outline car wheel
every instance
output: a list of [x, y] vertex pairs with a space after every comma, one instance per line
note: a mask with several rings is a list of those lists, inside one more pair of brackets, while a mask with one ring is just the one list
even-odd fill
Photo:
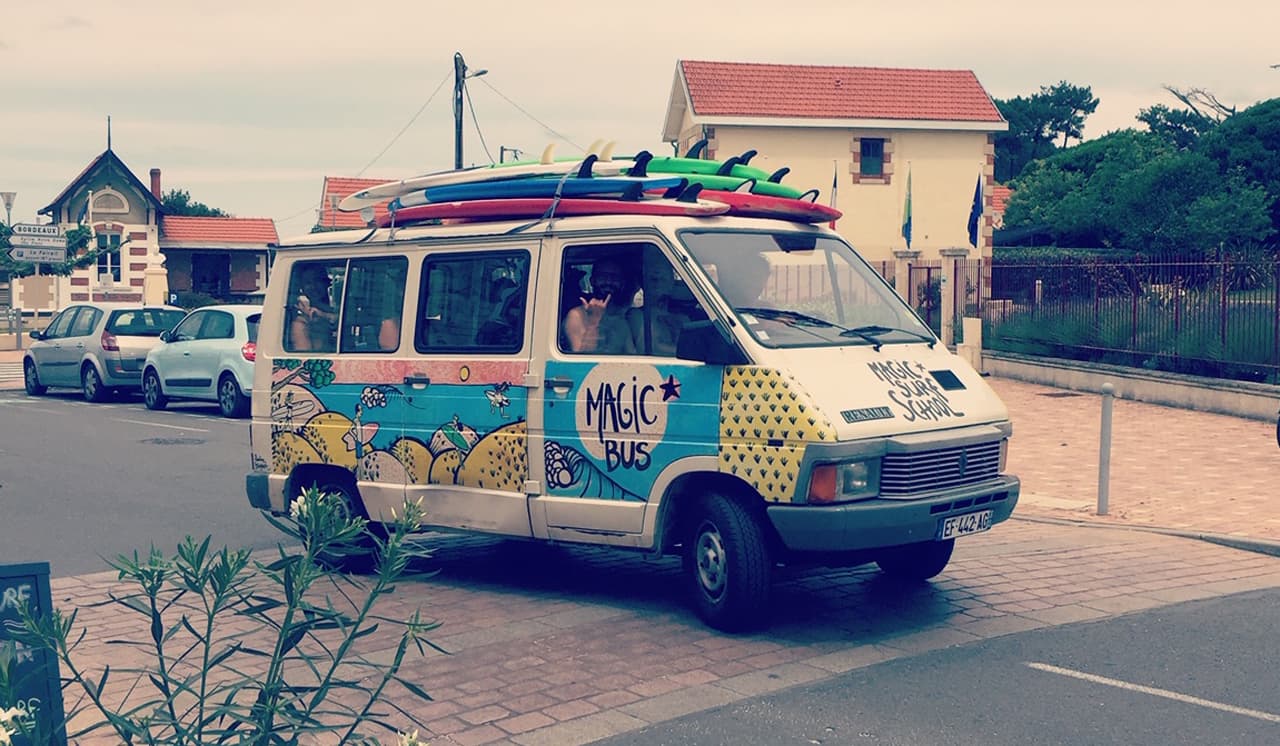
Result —
[[726, 631], [739, 631], [757, 626], [764, 620], [770, 593], [772, 563], [765, 533], [756, 517], [740, 504], [722, 495], [709, 495], [702, 500], [686, 548], [685, 565], [695, 611], [709, 626]]
[[39, 396], [46, 393], [47, 387], [39, 382], [38, 372], [35, 364], [33, 360], [27, 359], [24, 363], [24, 384], [27, 395], [32, 396]]
[[922, 581], [927, 580], [941, 573], [948, 563], [953, 551], [955, 539], [943, 541], [931, 541], [894, 547], [886, 550], [877, 557], [877, 564], [884, 573], [895, 578], [912, 581]]
[[148, 409], [157, 411], [166, 409], [168, 398], [164, 393], [158, 375], [154, 369], [148, 368], [143, 377], [142, 388], [144, 403]]
[[92, 365], [86, 365], [82, 371], [82, 392], [85, 400], [91, 402], [101, 402], [106, 400], [109, 392], [103, 384], [101, 377]]
[[233, 375], [225, 372], [219, 381], [218, 390], [218, 402], [220, 410], [223, 416], [229, 418], [240, 418], [246, 415], [249, 405], [249, 400], [243, 393]]

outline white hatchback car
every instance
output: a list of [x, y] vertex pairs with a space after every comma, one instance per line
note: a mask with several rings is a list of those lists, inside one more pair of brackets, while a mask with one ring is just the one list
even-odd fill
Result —
[[149, 409], [162, 410], [173, 399], [216, 401], [223, 416], [237, 418], [247, 415], [252, 385], [258, 327], [262, 310], [261, 306], [237, 305], [217, 305], [195, 309], [170, 331], [161, 335], [160, 342], [148, 354], [143, 368], [142, 387], [144, 402]]

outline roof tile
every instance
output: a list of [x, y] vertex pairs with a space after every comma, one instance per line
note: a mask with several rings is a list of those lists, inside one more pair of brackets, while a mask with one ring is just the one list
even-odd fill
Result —
[[797, 118], [863, 119], [1002, 122], [1002, 116], [972, 71], [743, 63], [682, 60], [681, 66], [695, 114], [704, 116], [731, 115]]
[[[326, 176], [324, 180], [319, 218], [317, 225], [327, 229], [362, 228], [368, 225], [358, 212], [346, 212], [338, 211], [333, 208], [334, 197], [340, 200], [358, 191], [390, 181], [390, 179], [378, 179]], [[387, 214], [388, 200], [374, 204], [374, 219], [377, 220]]]
[[161, 238], [168, 242], [216, 242], [262, 244], [277, 243], [279, 239], [274, 221], [267, 218], [164, 216], [161, 220]]

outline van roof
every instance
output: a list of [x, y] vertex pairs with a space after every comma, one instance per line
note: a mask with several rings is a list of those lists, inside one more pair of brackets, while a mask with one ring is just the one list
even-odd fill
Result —
[[[425, 239], [451, 239], [485, 237], [503, 238], [556, 236], [615, 230], [670, 232], [687, 228], [714, 228], [726, 230], [761, 230], [812, 233], [834, 233], [825, 226], [784, 220], [750, 217], [726, 216], [703, 217], [604, 214], [556, 218], [550, 221], [535, 219], [480, 221], [439, 225], [416, 224], [404, 227], [315, 232], [283, 240], [278, 248], [284, 250], [313, 247], [365, 245], [371, 248]], [[523, 226], [527, 226], [520, 232], [514, 230]]]

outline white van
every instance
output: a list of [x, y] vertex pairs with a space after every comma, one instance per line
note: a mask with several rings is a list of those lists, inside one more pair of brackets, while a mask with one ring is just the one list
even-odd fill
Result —
[[711, 627], [736, 630], [763, 622], [775, 564], [845, 566], [874, 562], [893, 576], [922, 581], [944, 570], [956, 538], [985, 531], [1010, 516], [1019, 497], [1019, 480], [1003, 472], [1012, 428], [1005, 407], [978, 373], [950, 351], [838, 233], [807, 223], [747, 217], [678, 217], [608, 214], [540, 220], [478, 221], [312, 234], [279, 247], [262, 315], [252, 399], [250, 505], [280, 515], [302, 488], [314, 485], [342, 494], [354, 512], [382, 522], [409, 499], [421, 498], [431, 527], [548, 541], [601, 545], [683, 557], [694, 608]]

